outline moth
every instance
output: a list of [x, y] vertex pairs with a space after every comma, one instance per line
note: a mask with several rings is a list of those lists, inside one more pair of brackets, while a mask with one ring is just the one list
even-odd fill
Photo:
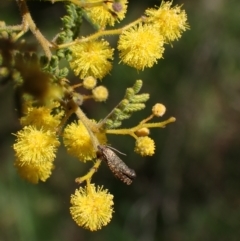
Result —
[[116, 177], [125, 183], [125, 184], [130, 185], [135, 177], [136, 177], [136, 174], [134, 170], [129, 168], [116, 154], [113, 150], [110, 149], [110, 147], [103, 145], [98, 145], [98, 157], [106, 162], [110, 170], [111, 170], [115, 177]]

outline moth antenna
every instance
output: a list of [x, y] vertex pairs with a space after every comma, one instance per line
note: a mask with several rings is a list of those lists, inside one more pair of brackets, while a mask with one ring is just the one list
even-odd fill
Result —
[[119, 153], [120, 154], [127, 156], [125, 153], [121, 152], [118, 150], [110, 146], [107, 145], [105, 146]]

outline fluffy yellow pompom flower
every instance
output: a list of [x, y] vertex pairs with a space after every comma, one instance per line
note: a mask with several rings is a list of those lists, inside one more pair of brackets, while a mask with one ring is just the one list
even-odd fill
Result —
[[60, 118], [62, 117], [63, 113], [53, 116], [51, 113], [52, 109], [49, 108], [44, 106], [45, 107], [31, 107], [27, 108], [27, 111], [26, 116], [22, 117], [20, 120], [22, 126], [33, 125], [39, 129], [43, 127], [45, 129], [53, 130], [57, 128], [57, 127], [60, 123]]
[[84, 228], [88, 229], [92, 231], [95, 231], [102, 228], [102, 226], [106, 226], [110, 221], [112, 217], [113, 210], [112, 205], [113, 207], [113, 195], [109, 194], [107, 190], [103, 190], [103, 187], [97, 187], [97, 189], [93, 183], [84, 188], [81, 187], [75, 191], [75, 194], [71, 195], [71, 199], [70, 201], [72, 206], [70, 208], [70, 212], [74, 221], [80, 226]]
[[23, 164], [21, 161], [17, 160], [14, 163], [14, 165], [17, 169], [20, 176], [24, 179], [34, 184], [36, 184], [40, 181], [41, 181], [45, 182], [50, 176], [54, 167], [53, 163], [51, 162], [43, 162], [39, 164], [34, 163], [28, 164]]
[[17, 138], [16, 142], [13, 146], [14, 151], [19, 163], [22, 163], [22, 165], [26, 165], [30, 164], [39, 165], [43, 163], [49, 162], [53, 162], [56, 155], [55, 155], [57, 148], [60, 144], [56, 137], [55, 133], [48, 130], [38, 129], [34, 126], [26, 126], [21, 130], [16, 133]]
[[140, 24], [139, 26], [135, 26], [131, 28], [124, 31], [120, 36], [118, 44], [118, 49], [120, 52], [120, 57], [122, 62], [126, 64], [139, 70], [143, 70], [146, 67], [152, 67], [154, 63], [156, 63], [158, 59], [162, 58], [162, 55], [164, 51], [163, 45], [164, 41], [162, 36], [157, 29], [147, 24], [143, 24], [145, 25]]
[[171, 41], [179, 39], [181, 36], [183, 31], [185, 31], [190, 28], [187, 22], [187, 16], [184, 10], [181, 10], [181, 6], [176, 6], [172, 8], [171, 9], [172, 1], [170, 2], [162, 2], [161, 6], [157, 9], [148, 9], [146, 10], [146, 14], [148, 17], [148, 21], [153, 23], [153, 24], [160, 32], [164, 37], [166, 41], [167, 42], [171, 42]]
[[154, 154], [155, 150], [155, 145], [154, 141], [150, 138], [146, 136], [147, 137], [140, 137], [136, 140], [135, 147], [134, 151], [139, 154], [143, 156], [152, 156]]
[[[68, 153], [76, 157], [80, 160], [84, 162], [91, 160], [95, 158], [96, 158], [96, 150], [94, 150], [91, 139], [87, 130], [80, 120], [78, 123], [72, 123], [65, 128], [63, 136], [63, 140], [64, 144], [67, 148]], [[99, 142], [103, 144], [106, 143], [106, 135], [101, 133], [97, 133], [96, 136], [98, 138]]]
[[[115, 22], [117, 22], [120, 20], [124, 19], [127, 9], [127, 5], [128, 1], [126, 0], [120, 0], [116, 2], [111, 1], [107, 1], [101, 6], [89, 8], [86, 8], [85, 11], [86, 12], [88, 17], [92, 23], [102, 28], [106, 28], [106, 25], [113, 26], [114, 26]], [[86, 0], [85, 2], [93, 3], [95, 2], [99, 2], [99, 0]]]
[[70, 48], [72, 52], [72, 59], [69, 63], [75, 74], [76, 75], [83, 79], [84, 78], [88, 76], [92, 76], [96, 78], [102, 79], [105, 75], [109, 73], [112, 67], [112, 65], [110, 61], [108, 61], [113, 59], [113, 51], [114, 50], [109, 47], [109, 43], [107, 41], [101, 40], [103, 41], [95, 41], [83, 43], [81, 43], [71, 46]]

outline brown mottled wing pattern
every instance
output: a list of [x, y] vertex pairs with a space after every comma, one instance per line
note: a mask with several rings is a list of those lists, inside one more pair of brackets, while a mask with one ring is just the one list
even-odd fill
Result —
[[99, 145], [98, 147], [99, 151], [99, 158], [100, 158], [106, 162], [108, 166], [115, 176], [128, 185], [130, 185], [135, 177], [136, 177], [136, 174], [134, 170], [129, 168], [115, 153], [116, 152], [112, 151], [109, 147], [103, 145]]

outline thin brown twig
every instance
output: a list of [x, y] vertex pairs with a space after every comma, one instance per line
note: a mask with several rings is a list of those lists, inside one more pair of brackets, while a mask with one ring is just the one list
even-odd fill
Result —
[[45, 38], [37, 27], [32, 18], [25, 0], [16, 0], [17, 3], [19, 7], [22, 17], [22, 30], [24, 33], [28, 31], [30, 28], [30, 30], [34, 35], [42, 47], [44, 51], [46, 56], [50, 59], [52, 55], [51, 50], [50, 52], [50, 47], [52, 47], [52, 44]]

